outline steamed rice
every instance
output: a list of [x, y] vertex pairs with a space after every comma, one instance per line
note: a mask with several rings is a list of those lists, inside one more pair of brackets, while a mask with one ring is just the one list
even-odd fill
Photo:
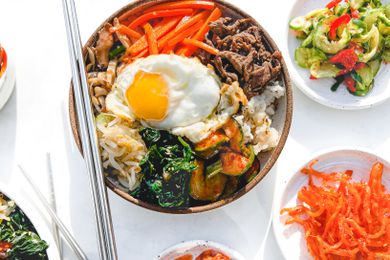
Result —
[[272, 122], [271, 118], [275, 113], [275, 101], [285, 95], [285, 88], [277, 82], [268, 85], [262, 94], [251, 98], [248, 103], [243, 109], [243, 113], [234, 117], [241, 126], [243, 133], [245, 143], [251, 143], [253, 146], [255, 154], [272, 149], [277, 146], [280, 136], [279, 132], [275, 128], [271, 127]]

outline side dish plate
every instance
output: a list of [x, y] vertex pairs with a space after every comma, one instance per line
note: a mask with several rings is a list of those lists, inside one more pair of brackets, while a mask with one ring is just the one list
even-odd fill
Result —
[[[323, 79], [311, 80], [309, 70], [299, 67], [294, 60], [294, 55], [295, 49], [299, 46], [301, 41], [296, 38], [292, 30], [289, 29], [288, 24], [292, 18], [306, 14], [313, 10], [325, 7], [329, 2], [329, 0], [308, 1], [306, 0], [297, 0], [293, 6], [292, 4], [292, 9], [285, 23], [286, 32], [285, 45], [286, 46], [284, 55], [287, 64], [290, 70], [291, 77], [294, 83], [302, 92], [315, 101], [321, 104], [335, 109], [350, 110], [365, 109], [382, 103], [390, 98], [390, 65], [383, 65], [375, 78], [374, 87], [365, 97], [352, 96], [345, 87], [341, 87], [335, 92], [331, 92], [331, 86], [335, 83], [335, 79]], [[389, 3], [389, 0], [382, 0], [381, 2], [385, 4]]]
[[334, 149], [316, 156], [302, 166], [289, 178], [282, 182], [281, 186], [275, 190], [273, 220], [273, 228], [276, 239], [280, 249], [286, 259], [294, 259], [307, 260], [312, 259], [308, 252], [302, 228], [297, 225], [285, 225], [286, 216], [280, 216], [280, 210], [287, 207], [295, 207], [297, 200], [297, 193], [302, 187], [307, 185], [308, 177], [301, 173], [301, 169], [314, 159], [319, 160], [314, 168], [322, 172], [327, 172], [353, 170], [353, 181], [359, 181], [361, 180], [368, 181], [370, 171], [372, 166], [377, 161], [384, 163], [384, 172], [382, 181], [386, 188], [390, 191], [390, 162], [373, 153], [364, 151], [360, 149], [344, 148], [342, 149]]

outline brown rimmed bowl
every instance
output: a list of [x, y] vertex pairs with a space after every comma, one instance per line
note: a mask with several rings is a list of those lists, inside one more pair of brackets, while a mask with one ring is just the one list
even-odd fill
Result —
[[[282, 72], [279, 81], [285, 86], [286, 92], [285, 96], [279, 99], [276, 113], [273, 117], [273, 127], [279, 131], [280, 135], [280, 139], [277, 146], [269, 152], [263, 152], [258, 155], [261, 164], [260, 171], [254, 179], [235, 193], [228, 197], [205, 205], [186, 208], [175, 209], [165, 208], [145, 202], [134, 197], [127, 193], [125, 189], [118, 182], [114, 177], [107, 176], [105, 179], [106, 184], [112, 191], [128, 201], [139, 206], [155, 211], [166, 213], [181, 214], [197, 213], [206, 211], [223, 206], [239, 198], [248, 192], [258, 184], [266, 175], [271, 169], [277, 160], [284, 146], [288, 136], [292, 118], [292, 87], [290, 77], [284, 60], [282, 58]], [[114, 18], [119, 16], [125, 12], [132, 10], [132, 15], [140, 14], [146, 8], [158, 4], [166, 2], [170, 2], [170, 0], [140, 0], [131, 3], [119, 10], [102, 23], [92, 35], [84, 46], [84, 56], [87, 52], [86, 47], [93, 46], [97, 40], [99, 30], [108, 22], [112, 22]], [[214, 1], [221, 10], [224, 16], [228, 15], [236, 19], [249, 18], [263, 31], [269, 49], [274, 51], [279, 50], [276, 44], [262, 26], [249, 15], [230, 3], [220, 0]], [[69, 99], [69, 104], [70, 122], [75, 140], [81, 152], [81, 144], [76, 113], [75, 109], [73, 90], [71, 85]]]

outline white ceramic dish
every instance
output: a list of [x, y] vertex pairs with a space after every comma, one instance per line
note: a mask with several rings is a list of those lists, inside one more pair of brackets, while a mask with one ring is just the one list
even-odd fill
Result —
[[49, 247], [47, 250], [49, 260], [61, 260], [58, 249], [55, 242], [54, 238], [48, 223], [45, 219], [42, 218], [42, 214], [35, 209], [33, 204], [32, 204], [25, 198], [17, 196], [18, 195], [13, 196], [14, 194], [9, 190], [5, 187], [1, 187], [0, 191], [6, 196], [10, 199], [14, 201], [19, 208], [25, 213], [33, 225], [40, 237], [48, 243]]
[[[347, 110], [365, 109], [381, 103], [390, 98], [390, 65], [386, 65], [382, 64], [381, 69], [375, 78], [374, 88], [364, 97], [357, 97], [350, 94], [347, 90], [342, 84], [336, 92], [332, 92], [330, 88], [336, 80], [332, 79], [327, 79], [309, 80], [310, 74], [309, 69], [304, 69], [298, 66], [294, 60], [294, 55], [295, 49], [299, 46], [301, 41], [296, 38], [293, 33], [288, 27], [288, 23], [292, 18], [306, 14], [312, 10], [325, 7], [330, 0], [318, 0], [314, 1], [310, 0], [297, 0], [293, 6], [288, 18], [285, 22], [287, 31], [286, 32], [285, 50], [284, 55], [292, 79], [298, 88], [310, 98], [323, 105], [333, 108]], [[389, 3], [390, 0], [382, 0], [382, 3]]]
[[246, 260], [239, 253], [228, 247], [215, 242], [200, 240], [195, 240], [193, 241], [189, 241], [178, 244], [165, 250], [165, 251], [155, 258], [155, 260], [173, 260], [178, 257], [184, 255], [189, 254], [193, 254], [194, 258], [200, 254], [204, 251], [208, 249], [213, 249], [223, 253], [231, 258], [231, 260]]
[[15, 84], [15, 72], [13, 63], [8, 51], [6, 48], [4, 48], [7, 54], [7, 65], [6, 69], [4, 73], [0, 78], [0, 111], [6, 103], [10, 97], [14, 88]]
[[342, 171], [349, 169], [353, 171], [353, 180], [357, 181], [362, 180], [368, 181], [370, 171], [374, 162], [379, 161], [384, 163], [384, 167], [383, 182], [388, 191], [390, 188], [390, 163], [379, 156], [370, 152], [354, 149], [343, 148], [345, 149], [336, 149], [326, 152], [314, 157], [304, 165], [302, 165], [288, 181], [284, 182], [275, 192], [273, 216], [273, 228], [276, 239], [283, 254], [286, 259], [303, 260], [312, 259], [307, 250], [306, 243], [303, 234], [303, 229], [297, 225], [292, 225], [286, 226], [284, 223], [287, 217], [286, 216], [280, 217], [280, 211], [282, 208], [295, 206], [297, 201], [297, 193], [301, 187], [307, 185], [308, 177], [299, 171], [314, 159], [319, 159], [318, 163], [313, 167], [323, 172]]

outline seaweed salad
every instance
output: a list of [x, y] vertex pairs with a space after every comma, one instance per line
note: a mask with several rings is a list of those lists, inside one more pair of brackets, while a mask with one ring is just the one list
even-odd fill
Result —
[[48, 259], [46, 251], [48, 244], [40, 238], [32, 224], [23, 211], [18, 208], [14, 202], [1, 193], [0, 194], [0, 259], [15, 260], [46, 260]]

